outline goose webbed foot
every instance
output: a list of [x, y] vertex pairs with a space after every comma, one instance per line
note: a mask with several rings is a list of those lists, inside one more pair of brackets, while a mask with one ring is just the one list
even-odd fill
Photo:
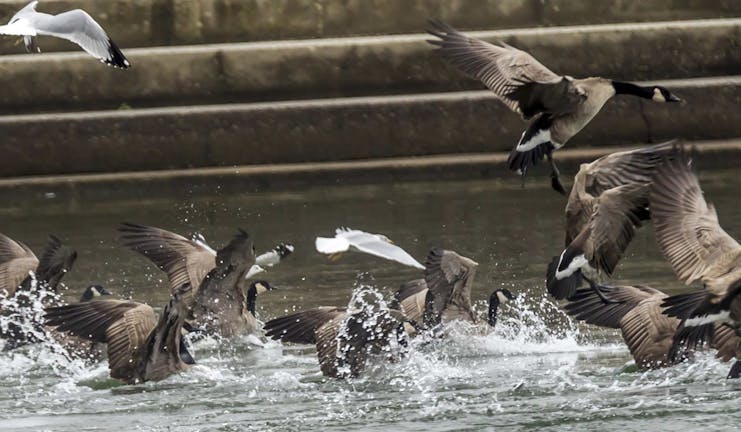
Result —
[[548, 160], [551, 166], [552, 170], [550, 175], [551, 177], [551, 187], [556, 191], [563, 195], [568, 195], [565, 189], [560, 181], [560, 173], [551, 154], [548, 154]]
[[583, 275], [582, 274], [582, 278], [588, 282], [591, 288], [597, 295], [603, 303], [608, 304], [615, 304], [620, 302], [610, 299], [601, 291], [600, 286], [591, 279]]

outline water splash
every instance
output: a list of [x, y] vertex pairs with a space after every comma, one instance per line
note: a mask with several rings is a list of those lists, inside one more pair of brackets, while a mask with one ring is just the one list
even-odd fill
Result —
[[336, 360], [337, 375], [344, 378], [356, 376], [366, 367], [366, 359], [371, 363], [375, 363], [374, 358], [388, 362], [397, 362], [408, 354], [409, 340], [400, 322], [390, 314], [390, 310], [382, 293], [373, 286], [364, 282], [365, 277], [361, 274], [356, 281], [348, 308], [346, 317], [340, 328], [337, 338]]
[[0, 299], [0, 347], [1, 357], [5, 357], [8, 366], [1, 372], [25, 380], [25, 375], [46, 374], [51, 371], [53, 375], [59, 377], [80, 376], [85, 369], [86, 357], [70, 350], [81, 345], [71, 344], [72, 338], [58, 333], [43, 324], [46, 306], [61, 304], [61, 295], [37, 282], [33, 273], [30, 273], [30, 282], [26, 288], [17, 290], [14, 296]]
[[59, 304], [61, 300], [59, 295], [55, 292], [38, 283], [33, 272], [29, 273], [30, 282], [27, 287], [17, 289], [13, 297], [5, 297], [0, 300], [0, 309], [2, 313], [0, 317], [0, 334], [4, 343], [3, 350], [8, 350], [32, 343], [43, 342], [53, 340], [48, 330], [43, 324], [44, 306], [54, 304]]

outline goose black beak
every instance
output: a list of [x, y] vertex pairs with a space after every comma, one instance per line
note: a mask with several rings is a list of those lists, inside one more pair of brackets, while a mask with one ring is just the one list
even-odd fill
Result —
[[668, 98], [667, 97], [667, 102], [680, 102], [683, 100], [673, 94], [670, 94]]

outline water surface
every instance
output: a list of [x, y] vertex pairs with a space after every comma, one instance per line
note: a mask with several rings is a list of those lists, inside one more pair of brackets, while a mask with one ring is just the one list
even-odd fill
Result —
[[[280, 240], [295, 243], [296, 253], [263, 276], [280, 289], [258, 299], [258, 316], [264, 321], [292, 310], [323, 305], [345, 305], [359, 280], [390, 294], [400, 283], [420, 276], [419, 271], [367, 256], [349, 254], [335, 263], [312, 251], [314, 235], [330, 235], [336, 226], [348, 226], [388, 235], [422, 262], [432, 245], [453, 249], [480, 262], [473, 296], [482, 314], [490, 291], [503, 286], [520, 295], [516, 304], [504, 308], [499, 327], [491, 335], [468, 335], [443, 343], [414, 347], [409, 358], [401, 363], [374, 367], [366, 376], [345, 382], [323, 379], [312, 348], [271, 342], [258, 347], [248, 339], [223, 343], [208, 340], [196, 345], [197, 367], [162, 382], [120, 387], [107, 378], [106, 364], [90, 366], [66, 359], [43, 345], [0, 355], [0, 430], [26, 431], [137, 430], [229, 431], [248, 430], [537, 430], [646, 430], [689, 429], [736, 430], [741, 384], [724, 378], [730, 365], [720, 363], [710, 354], [674, 368], [647, 372], [636, 371], [617, 332], [571, 323], [543, 293], [545, 265], [563, 247], [563, 199], [548, 189], [543, 179], [531, 179], [524, 191], [516, 180], [404, 183], [379, 186], [326, 186], [281, 192], [226, 194], [213, 190], [183, 191], [183, 196], [132, 201], [113, 198], [86, 202], [78, 199], [35, 196], [21, 202], [5, 203], [0, 212], [0, 231], [41, 250], [47, 234], [53, 233], [78, 250], [79, 260], [65, 280], [70, 301], [77, 298], [87, 284], [100, 283], [116, 294], [162, 307], [169, 298], [164, 275], [143, 258], [118, 246], [115, 227], [122, 220], [159, 226], [184, 234], [202, 232], [213, 247], [221, 247], [240, 226], [252, 234], [258, 251], [267, 250]], [[644, 283], [673, 293], [683, 289], [657, 250], [650, 225], [640, 231], [615, 275], [616, 282]], [[730, 234], [741, 238], [741, 210], [737, 196], [741, 181], [733, 172], [718, 172], [701, 177], [707, 197], [716, 205], [723, 225]]]

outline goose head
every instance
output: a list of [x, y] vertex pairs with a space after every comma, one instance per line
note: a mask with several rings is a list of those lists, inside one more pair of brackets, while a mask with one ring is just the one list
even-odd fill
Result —
[[488, 322], [491, 327], [495, 327], [497, 320], [497, 315], [498, 307], [502, 304], [506, 303], [513, 299], [514, 299], [514, 295], [506, 288], [501, 288], [503, 289], [498, 289], [492, 292], [490, 296], [489, 303]]
[[262, 294], [269, 291], [277, 289], [268, 282], [264, 280], [259, 280], [251, 283], [248, 289], [247, 294], [247, 309], [254, 317], [255, 313], [255, 308], [256, 298], [258, 294]]
[[664, 103], [665, 102], [679, 102], [682, 100], [664, 87], [660, 86], [653, 86], [653, 94], [651, 99], [656, 102]]
[[80, 298], [80, 302], [90, 301], [101, 296], [111, 295], [112, 294], [100, 285], [89, 285], [85, 290]]

